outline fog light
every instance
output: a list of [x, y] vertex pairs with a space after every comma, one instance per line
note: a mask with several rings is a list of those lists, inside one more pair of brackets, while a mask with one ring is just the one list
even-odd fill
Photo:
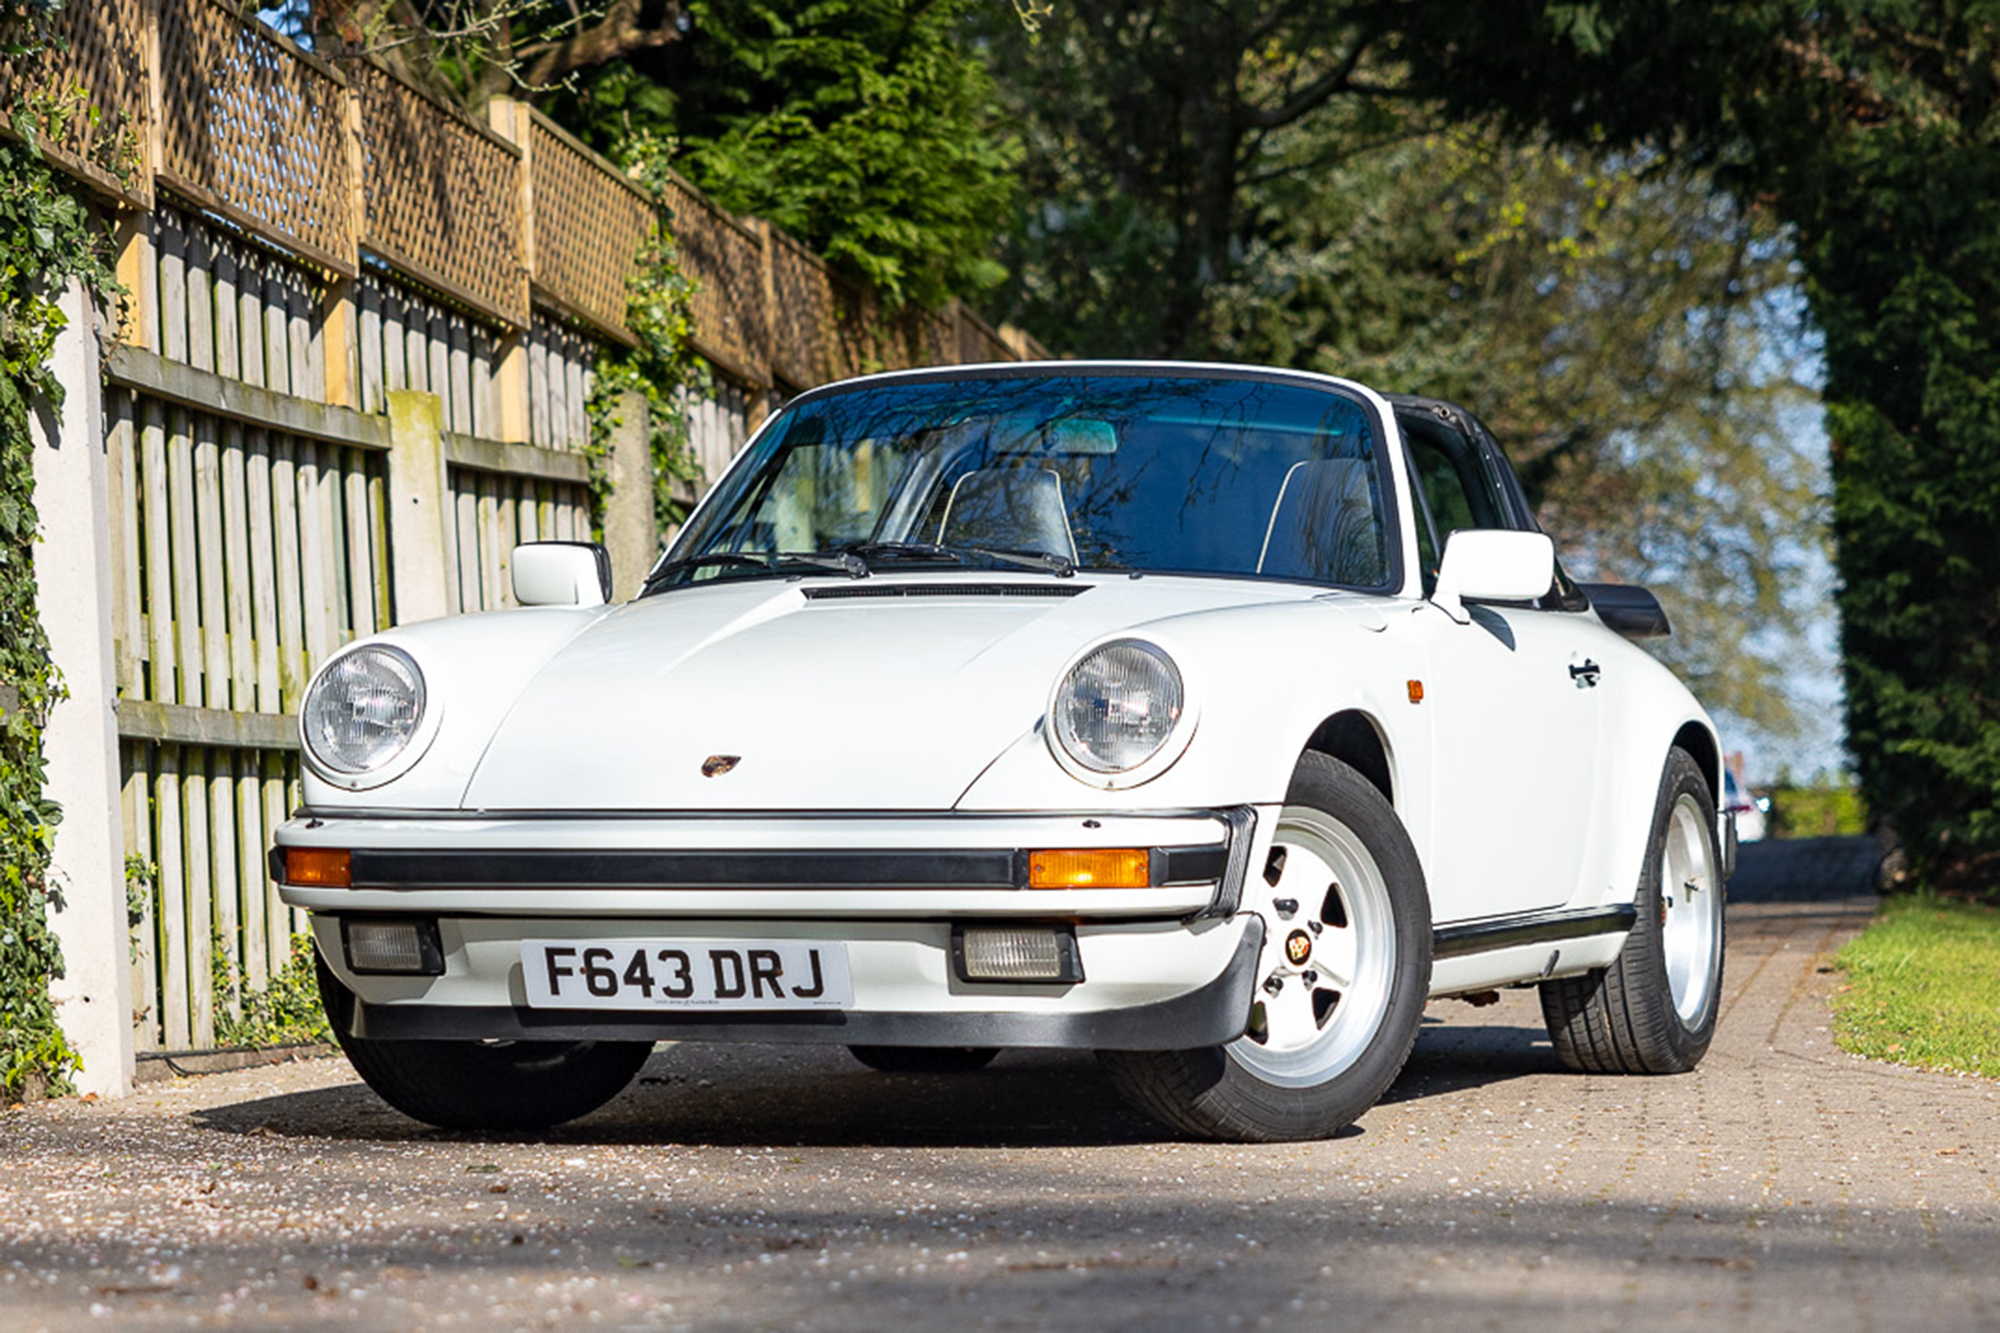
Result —
[[1000, 982], [1074, 984], [1084, 979], [1077, 943], [1073, 931], [1065, 927], [1030, 926], [1026, 927], [955, 927], [952, 940], [954, 959], [960, 979], [973, 982]]
[[436, 921], [428, 918], [358, 919], [342, 917], [343, 940], [349, 969], [358, 974], [442, 975], [444, 971], [442, 951]]
[[1029, 854], [1029, 887], [1034, 888], [1144, 888], [1150, 885], [1150, 853], [1144, 849], [1033, 850]]

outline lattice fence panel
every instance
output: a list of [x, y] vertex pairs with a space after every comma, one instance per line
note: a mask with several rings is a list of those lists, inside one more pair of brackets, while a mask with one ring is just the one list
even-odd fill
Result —
[[955, 361], [960, 364], [1015, 361], [1021, 359], [1015, 349], [1002, 339], [997, 331], [960, 305], [952, 313], [953, 332], [955, 339]]
[[345, 133], [345, 89], [340, 75], [257, 21], [244, 21], [217, 0], [179, 0], [160, 6], [159, 28], [162, 179], [198, 202], [343, 273], [354, 272], [356, 244]]
[[833, 278], [822, 260], [790, 237], [773, 229], [767, 231], [773, 280], [772, 295], [770, 358], [774, 374], [780, 379], [798, 386], [812, 386], [839, 376], [829, 333], [839, 321]]
[[763, 283], [763, 245], [760, 236], [701, 195], [685, 179], [670, 177], [667, 201], [671, 214], [671, 227], [684, 270], [698, 282], [694, 303], [695, 345], [702, 354], [732, 374], [759, 384], [767, 379], [768, 318]]
[[530, 161], [536, 244], [534, 281], [536, 293], [553, 301], [564, 312], [621, 341], [633, 341], [626, 325], [627, 279], [636, 272], [635, 256], [659, 224], [659, 210], [643, 193], [619, 177], [610, 166], [537, 113], [531, 119]]
[[149, 123], [149, 102], [146, 85], [144, 13], [141, 0], [95, 0], [91, 3], [73, 3], [55, 14], [34, 20], [52, 40], [49, 48], [34, 57], [0, 61], [0, 104], [12, 105], [17, 97], [65, 99], [80, 88], [82, 105], [71, 115], [61, 136], [43, 141], [44, 151], [59, 165], [109, 193], [145, 208], [151, 205], [150, 171], [142, 159]]
[[377, 66], [363, 63], [353, 76], [360, 100], [364, 209], [363, 242], [375, 255], [478, 311], [520, 328], [528, 322], [527, 289], [521, 255], [520, 151], [488, 130], [438, 104]]

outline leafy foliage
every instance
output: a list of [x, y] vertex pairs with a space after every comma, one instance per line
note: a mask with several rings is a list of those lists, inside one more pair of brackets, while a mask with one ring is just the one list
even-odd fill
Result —
[[[62, 976], [62, 961], [46, 917], [58, 898], [49, 877], [52, 836], [61, 812], [45, 795], [44, 726], [63, 690], [36, 609], [34, 550], [37, 536], [30, 415], [59, 411], [64, 393], [50, 366], [55, 341], [67, 322], [57, 300], [71, 278], [105, 291], [115, 285], [101, 255], [102, 239], [66, 182], [43, 163], [34, 146], [43, 135], [59, 137], [74, 103], [44, 100], [5, 109], [16, 141], [0, 141], [0, 1097], [16, 1100], [39, 1089], [62, 1092], [78, 1058], [62, 1032], [48, 991], [51, 980]], [[13, 54], [38, 48], [36, 14], [49, 8], [9, 5], [0, 15], [5, 46]]]
[[288, 960], [262, 990], [249, 990], [232, 961], [222, 935], [215, 933], [211, 962], [216, 1019], [215, 1034], [218, 1047], [258, 1047], [333, 1041], [317, 986], [313, 937], [303, 933], [292, 936]]
[[612, 63], [548, 103], [552, 114], [618, 161], [639, 130], [677, 138], [684, 149], [679, 164], [702, 190], [726, 208], [772, 221], [884, 295], [891, 304], [932, 305], [989, 288], [1003, 275], [988, 253], [1011, 208], [1015, 154], [1002, 130], [988, 74], [960, 43], [967, 16], [988, 0], [822, 0], [799, 6], [752, 0], [691, 0], [684, 40]]
[[[1824, 554], [1823, 469], [1794, 439], [1793, 422], [1810, 404], [1797, 362], [1790, 249], [1767, 215], [1735, 207], [1703, 176], [1647, 157], [1507, 144], [1491, 134], [1466, 128], [1410, 136], [1321, 170], [1276, 171], [1248, 192], [1255, 227], [1234, 281], [1211, 288], [1209, 321], [1222, 357], [1292, 364], [1471, 404], [1501, 439], [1574, 574], [1655, 586], [1677, 631], [1652, 645], [1709, 703], [1740, 725], [1781, 736], [1796, 725], [1783, 679], [1809, 650], [1803, 633], [1814, 611], [1809, 575]], [[1338, 124], [1294, 130], [1279, 160], [1325, 158], [1324, 138], [1352, 133]]]
[[2000, 234], [1990, 204], [1999, 195], [2000, 27], [1985, 0], [1877, 4], [1780, 0], [1725, 6], [1644, 0], [1568, 5], [1521, 0], [1462, 7], [1429, 0], [1404, 10], [1413, 63], [1440, 94], [1572, 137], [1595, 133], [1663, 139], [1710, 161], [1740, 196], [1763, 198], [1795, 231], [1811, 310], [1824, 336], [1850, 745], [1869, 807], [1903, 838], [1920, 879], [2000, 893], [2000, 566], [2000, 454], [1992, 446], [2000, 414]]

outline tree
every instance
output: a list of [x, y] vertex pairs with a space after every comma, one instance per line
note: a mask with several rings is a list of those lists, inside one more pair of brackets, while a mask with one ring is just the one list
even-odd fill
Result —
[[623, 58], [550, 100], [553, 112], [614, 158], [627, 135], [646, 131], [678, 138], [684, 150], [679, 164], [701, 189], [729, 209], [771, 220], [883, 294], [891, 304], [935, 305], [990, 288], [1004, 275], [990, 251], [1012, 210], [1016, 153], [1001, 123], [987, 71], [963, 44], [967, 14], [990, 0], [824, 0], [799, 7], [754, 0], [689, 0], [685, 41]]
[[[1656, 647], [1732, 725], [1782, 737], [1797, 725], [1785, 679], [1808, 651], [1805, 632], [1817, 612], [1806, 576], [1823, 556], [1823, 468], [1797, 441], [1793, 418], [1810, 407], [1789, 248], [1766, 213], [1738, 207], [1703, 175], [1658, 160], [1503, 143], [1491, 133], [1462, 126], [1365, 152], [1327, 170], [1273, 170], [1247, 192], [1251, 228], [1234, 281], [1210, 289], [1210, 321], [1218, 357], [1293, 365], [1448, 397], [1474, 407], [1504, 443], [1544, 521], [1578, 576], [1650, 584], [1661, 593], [1677, 632]], [[1324, 160], [1323, 131], [1301, 125], [1280, 155]]]
[[[1116, 348], [1124, 354], [1174, 356], [1204, 353], [1211, 343], [1207, 290], [1237, 270], [1245, 224], [1245, 188], [1265, 165], [1273, 136], [1332, 107], [1355, 124], [1357, 136], [1343, 139], [1333, 151], [1347, 153], [1368, 141], [1371, 104], [1400, 97], [1394, 72], [1383, 70], [1382, 24], [1368, 5], [1277, 0], [1216, 0], [1133, 6], [1115, 0], [1063, 0], [1033, 34], [997, 5], [987, 10], [985, 41], [1011, 113], [1028, 143], [1024, 196], [1031, 203], [1001, 256], [1016, 272], [1011, 315], [1037, 331], [1061, 331], [1065, 346]], [[1397, 119], [1384, 132], [1406, 132]]]
[[1399, 32], [1429, 88], [1462, 108], [1490, 110], [1567, 137], [1671, 138], [1685, 158], [1708, 160], [1742, 197], [1762, 199], [1795, 230], [1812, 313], [1824, 337], [1849, 738], [1867, 804], [1903, 838], [1915, 869], [1933, 884], [1995, 891], [2000, 879], [2000, 524], [2000, 252], [2000, 152], [2000, 35], [1992, 5], [1975, 0], [1865, 4], [1852, 0], [1703, 4], [1640, 0], [1579, 4], [1513, 0], [1469, 6], [1427, 0], [1398, 7]]
[[[1662, 650], [1708, 700], [1744, 725], [1781, 737], [1796, 723], [1783, 677], [1807, 652], [1804, 630], [1818, 612], [1806, 583], [1824, 535], [1820, 467], [1795, 444], [1787, 411], [1806, 409], [1788, 243], [1767, 210], [1738, 206], [1704, 175], [1653, 152], [1559, 151], [1452, 116], [1413, 84], [1379, 5], [1167, 5], [1134, 17], [1095, 1], [1058, 7], [1038, 42], [996, 29], [994, 67], [1028, 144], [1028, 207], [1004, 255], [1014, 267], [1009, 316], [1061, 351], [1108, 355], [1192, 355], [1300, 366], [1457, 399], [1479, 411], [1502, 439], [1566, 557], [1588, 575], [1659, 585], [1679, 630]], [[1063, 93], [1078, 68], [1104, 74]]]

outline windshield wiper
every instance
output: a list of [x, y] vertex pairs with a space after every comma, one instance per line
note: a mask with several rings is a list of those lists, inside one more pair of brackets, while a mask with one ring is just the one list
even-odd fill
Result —
[[888, 558], [908, 558], [945, 560], [964, 565], [971, 558], [979, 558], [1023, 568], [1047, 571], [1059, 577], [1069, 577], [1075, 573], [1075, 563], [1061, 554], [1044, 551], [1023, 551], [972, 545], [951, 545], [906, 541], [870, 541], [851, 544], [840, 549], [844, 552], [873, 559]]
[[642, 587], [642, 593], [651, 591], [673, 576], [699, 568], [715, 566], [746, 567], [772, 572], [791, 566], [803, 565], [838, 572], [857, 579], [867, 577], [870, 571], [865, 559], [854, 553], [754, 552], [712, 552], [671, 562], [653, 571]]

